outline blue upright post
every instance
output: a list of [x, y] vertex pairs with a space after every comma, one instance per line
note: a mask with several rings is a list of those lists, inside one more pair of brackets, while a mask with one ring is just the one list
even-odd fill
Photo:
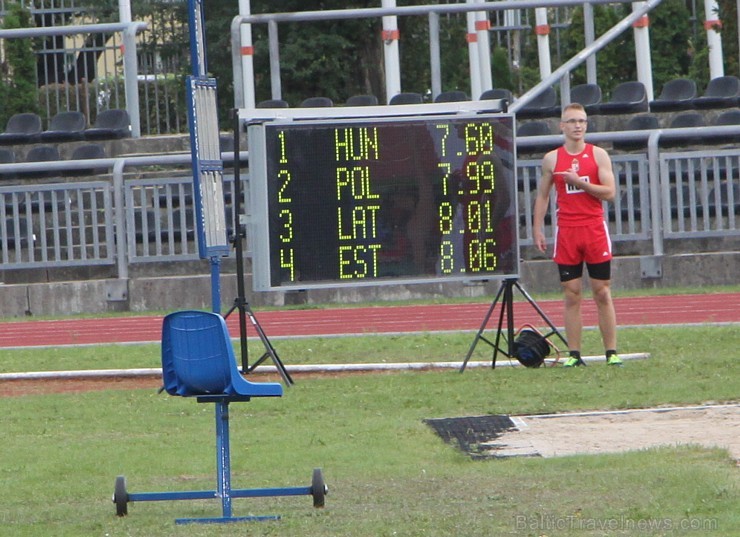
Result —
[[209, 259], [211, 272], [212, 312], [219, 313], [221, 304], [220, 281], [220, 257], [229, 254], [230, 250], [226, 235], [225, 208], [223, 196], [223, 167], [219, 145], [219, 134], [216, 97], [216, 81], [207, 77], [206, 47], [203, 27], [204, 19], [202, 0], [188, 0], [192, 74], [188, 79], [187, 91], [190, 126], [196, 225], [198, 233], [199, 254], [202, 259]]
[[217, 451], [218, 455], [217, 466], [218, 481], [217, 486], [217, 490], [221, 498], [223, 515], [224, 518], [232, 518], [231, 494], [230, 467], [229, 411], [228, 407], [229, 403], [225, 401], [218, 401], [215, 406], [217, 429]]

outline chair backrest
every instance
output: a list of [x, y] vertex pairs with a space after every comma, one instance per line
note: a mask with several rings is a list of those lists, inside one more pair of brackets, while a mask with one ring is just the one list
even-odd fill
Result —
[[331, 98], [325, 97], [310, 97], [306, 99], [301, 102], [300, 107], [305, 108], [328, 107], [332, 107], [334, 104]]
[[621, 83], [614, 88], [609, 102], [614, 103], [637, 103], [647, 100], [647, 94], [646, 89], [643, 83], [638, 81], [630, 81]]
[[70, 160], [76, 160], [99, 159], [106, 158], [105, 148], [100, 144], [85, 144], [79, 146], [74, 149], [70, 157]]
[[651, 130], [660, 128], [660, 123], [658, 117], [652, 114], [642, 114], [631, 117], [626, 124], [624, 130], [628, 131], [635, 130]]
[[4, 132], [10, 134], [36, 134], [41, 132], [42, 128], [42, 124], [40, 116], [34, 113], [16, 113], [8, 121]]
[[706, 126], [706, 123], [703, 114], [696, 112], [684, 112], [676, 115], [672, 120], [670, 124], [670, 128], [685, 128]]
[[510, 89], [503, 88], [495, 88], [484, 91], [480, 96], [479, 100], [486, 100], [507, 99], [508, 103], [513, 103], [513, 95]]
[[549, 135], [553, 134], [548, 123], [545, 121], [529, 121], [521, 124], [517, 130], [517, 136], [534, 136]]
[[51, 120], [49, 126], [49, 131], [81, 131], [86, 127], [86, 122], [84, 114], [78, 111], [66, 111], [57, 113]]
[[270, 99], [264, 100], [259, 102], [256, 107], [259, 108], [288, 108], [290, 104], [286, 101], [281, 99]]
[[695, 80], [684, 78], [676, 78], [665, 83], [657, 100], [668, 100], [672, 101], [677, 100], [686, 100], [695, 98], [697, 95], [697, 88]]
[[369, 94], [363, 94], [361, 95], [354, 95], [347, 99], [346, 106], [373, 106], [378, 105], [378, 99], [375, 95]]
[[[73, 151], [70, 157], [70, 160], [79, 160], [102, 159], [107, 157], [105, 149], [101, 144], [93, 143], [89, 143], [76, 147]], [[103, 174], [107, 172], [109, 168], [103, 167], [98, 168], [86, 168], [63, 171], [63, 175], [68, 176], [91, 175]]]
[[570, 94], [571, 102], [576, 102], [581, 104], [585, 107], [586, 106], [600, 103], [602, 99], [602, 92], [600, 87], [596, 84], [581, 84], [572, 88]]
[[16, 162], [14, 150], [9, 149], [0, 149], [0, 163], [5, 164], [11, 164]]
[[434, 101], [435, 103], [454, 102], [468, 101], [469, 97], [464, 91], [458, 90], [452, 90], [443, 92], [436, 96]]
[[732, 109], [722, 112], [715, 120], [713, 125], [719, 126], [736, 125], [740, 124], [740, 109]]
[[403, 92], [393, 96], [389, 101], [389, 105], [421, 104], [423, 103], [423, 98], [421, 94], [413, 92]]
[[125, 109], [108, 109], [100, 112], [97, 116], [93, 126], [95, 128], [101, 128], [112, 129], [130, 126], [130, 119], [128, 113]]
[[188, 396], [221, 395], [227, 396], [232, 395], [253, 397], [282, 395], [282, 386], [278, 383], [256, 383], [248, 381], [242, 377], [237, 367], [232, 345], [224, 319], [220, 314], [202, 311], [181, 311], [167, 315], [163, 322], [161, 353], [164, 387], [169, 395]]
[[553, 87], [546, 87], [528, 103], [518, 110], [518, 115], [520, 118], [553, 117], [560, 115], [560, 107], [558, 104], [558, 98], [557, 93]]
[[98, 114], [92, 127], [85, 130], [83, 135], [87, 139], [92, 139], [122, 138], [131, 136], [131, 126], [129, 114], [125, 109], [111, 109], [102, 111]]
[[725, 76], [717, 77], [710, 80], [703, 94], [704, 97], [736, 97], [740, 96], [740, 78], [733, 75], [727, 75]]
[[527, 109], [541, 109], [553, 107], [557, 105], [557, 94], [554, 88], [548, 86], [529, 102], [524, 108]]
[[26, 162], [38, 162], [57, 161], [61, 159], [58, 149], [54, 146], [48, 145], [33, 146], [28, 152], [26, 158]]

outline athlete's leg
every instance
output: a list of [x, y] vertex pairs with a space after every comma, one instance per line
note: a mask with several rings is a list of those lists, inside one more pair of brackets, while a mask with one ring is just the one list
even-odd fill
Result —
[[569, 350], [580, 352], [581, 348], [582, 320], [581, 315], [582, 293], [582, 278], [578, 277], [561, 283], [564, 294], [564, 304], [565, 308], [564, 315], [564, 321], [566, 334]]
[[617, 346], [616, 321], [616, 315], [610, 288], [610, 280], [602, 280], [591, 278], [591, 284], [593, 297], [597, 306], [600, 332], [605, 350], [616, 350]]

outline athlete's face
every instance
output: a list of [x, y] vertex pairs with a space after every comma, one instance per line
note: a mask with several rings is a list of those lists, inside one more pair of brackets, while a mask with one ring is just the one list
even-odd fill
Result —
[[566, 137], [575, 138], [579, 138], [584, 135], [587, 128], [587, 116], [584, 111], [575, 109], [568, 109], [563, 113], [560, 124], [561, 131], [563, 132]]

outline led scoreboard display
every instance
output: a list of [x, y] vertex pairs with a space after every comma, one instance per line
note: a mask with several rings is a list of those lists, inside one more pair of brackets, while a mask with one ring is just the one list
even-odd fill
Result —
[[424, 117], [269, 122], [249, 125], [250, 174], [249, 189], [249, 237], [253, 261], [253, 278], [255, 290], [411, 283], [518, 277], [518, 255], [515, 166], [513, 148], [513, 117], [502, 113]]

